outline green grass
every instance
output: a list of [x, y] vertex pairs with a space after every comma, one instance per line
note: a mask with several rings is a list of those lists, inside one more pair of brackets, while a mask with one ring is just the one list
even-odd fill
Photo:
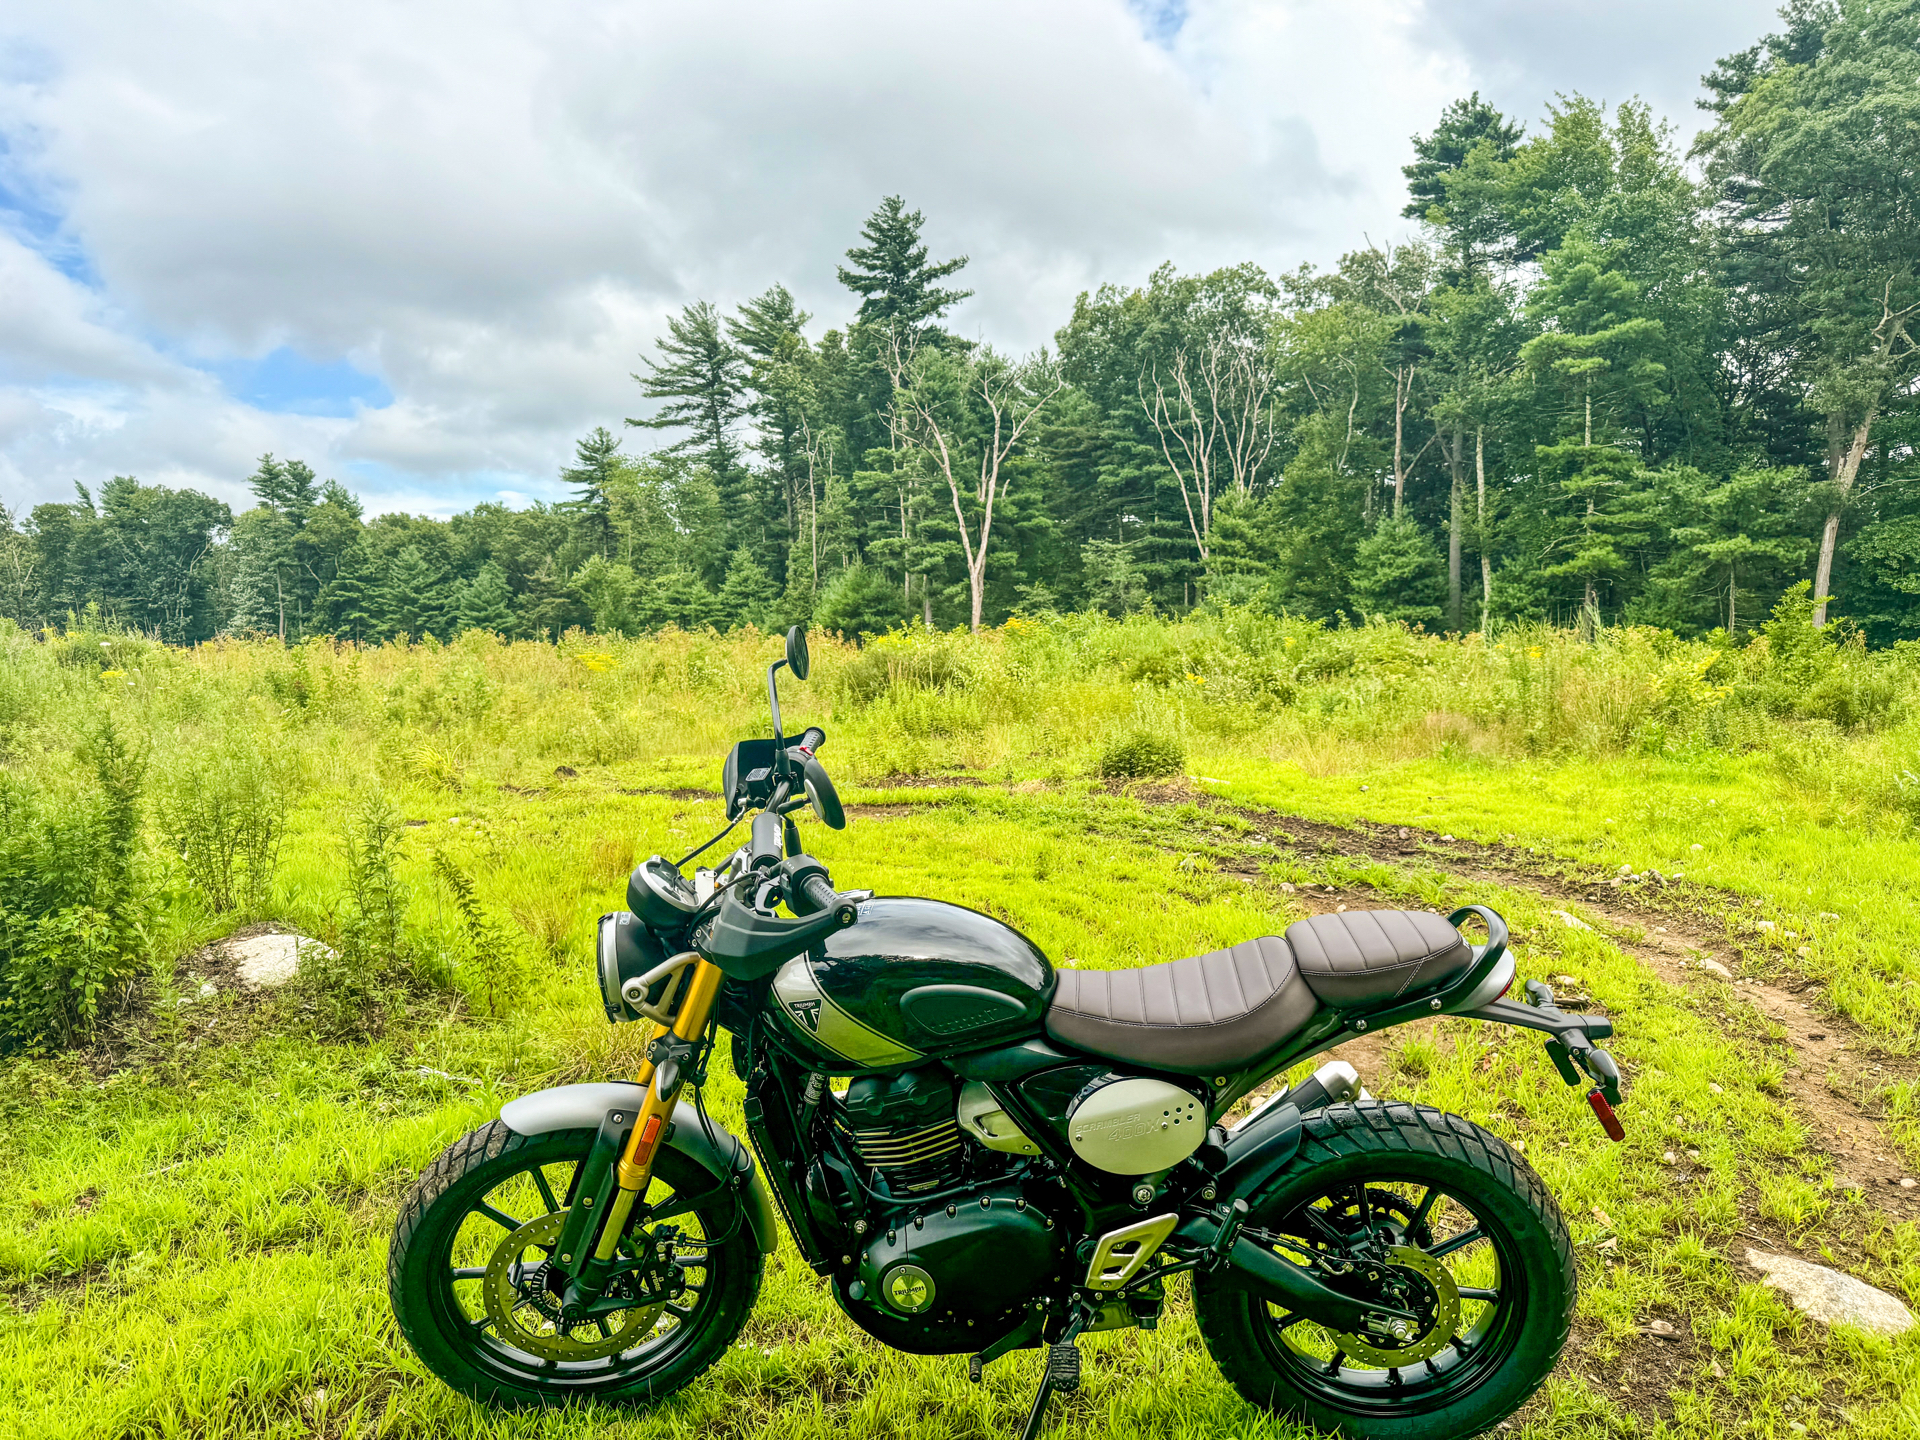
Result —
[[[1813, 977], [1823, 1005], [1901, 1079], [1863, 1095], [1903, 1173], [1914, 1175], [1914, 830], [1888, 796], [1911, 717], [1848, 733], [1796, 718], [1753, 720], [1749, 744], [1655, 744], [1607, 729], [1599, 681], [1563, 684], [1556, 739], [1482, 672], [1515, 660], [1363, 635], [1375, 651], [1332, 678], [1219, 700], [1248, 670], [1220, 632], [1115, 626], [1050, 638], [1013, 628], [894, 677], [886, 649], [859, 655], [823, 645], [814, 683], [786, 691], [789, 715], [828, 724], [827, 758], [859, 812], [846, 832], [805, 831], [842, 884], [937, 895], [1005, 916], [1060, 962], [1126, 967], [1276, 931], [1302, 911], [1284, 881], [1371, 887], [1367, 904], [1494, 905], [1513, 925], [1527, 976], [1571, 975], [1618, 1024], [1629, 1141], [1614, 1147], [1528, 1037], [1457, 1020], [1395, 1032], [1369, 1089], [1454, 1110], [1520, 1144], [1570, 1218], [1584, 1287], [1569, 1357], [1507, 1435], [1906, 1435], [1916, 1431], [1915, 1347], [1819, 1327], [1736, 1269], [1747, 1245], [1792, 1246], [1917, 1303], [1916, 1232], [1873, 1201], [1830, 1189], [1823, 1140], [1783, 1097], [1784, 1038], [1746, 1007], [1652, 976], [1607, 928], [1571, 931], [1553, 919], [1555, 876], [1651, 866], [1688, 873], [1684, 904], [1765, 974]], [[959, 1359], [901, 1357], [862, 1337], [785, 1243], [741, 1343], [698, 1384], [656, 1411], [486, 1412], [426, 1376], [397, 1337], [384, 1299], [386, 1236], [412, 1177], [447, 1143], [526, 1089], [632, 1070], [639, 1028], [606, 1026], [588, 968], [590, 935], [636, 856], [688, 850], [719, 826], [718, 801], [665, 793], [712, 788], [725, 742], [755, 727], [768, 640], [668, 637], [656, 641], [372, 651], [154, 650], [114, 678], [18, 649], [0, 703], [11, 768], [49, 787], [72, 783], [71, 741], [106, 707], [151, 738], [154, 761], [240, 735], [285, 747], [301, 778], [268, 917], [324, 931], [342, 903], [341, 821], [379, 785], [407, 817], [400, 864], [419, 975], [386, 995], [376, 1034], [337, 1035], [311, 995], [200, 997], [173, 967], [178, 952], [248, 918], [210, 916], [157, 855], [150, 861], [154, 911], [140, 1006], [86, 1054], [0, 1059], [0, 1426], [1, 1434], [815, 1436], [1012, 1434], [1038, 1379], [1035, 1352], [1002, 1360], [973, 1388]], [[1161, 1330], [1091, 1338], [1084, 1392], [1049, 1424], [1052, 1435], [1294, 1435], [1239, 1401], [1205, 1357], [1180, 1285]], [[1473, 885], [1417, 856], [1390, 865], [1254, 842], [1276, 829], [1246, 807], [1327, 821], [1381, 820], [1534, 852], [1543, 877]], [[436, 850], [460, 864], [519, 941], [526, 992], [498, 1020], [478, 1017], [452, 896], [433, 877]], [[1115, 793], [1088, 778], [1111, 740], [1145, 726], [1177, 727], [1206, 804]], [[1433, 720], [1439, 692], [1484, 684], [1486, 724]], [[715, 1114], [738, 1129], [739, 1086], [720, 1064], [712, 1085]], [[963, 773], [988, 785], [903, 786], [896, 776]], [[1656, 1316], [1683, 1332], [1670, 1344], [1635, 1329]], [[1787, 929], [1819, 941], [1800, 957]]]

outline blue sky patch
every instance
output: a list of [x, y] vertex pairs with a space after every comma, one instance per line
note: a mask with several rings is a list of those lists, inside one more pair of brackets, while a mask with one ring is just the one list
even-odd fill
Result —
[[1188, 18], [1188, 0], [1128, 0], [1129, 6], [1140, 19], [1144, 33], [1149, 40], [1165, 48], [1169, 49]]
[[322, 363], [313, 361], [284, 345], [259, 358], [227, 361], [202, 366], [217, 377], [235, 398], [264, 412], [349, 418], [362, 409], [381, 409], [392, 403], [393, 393], [379, 377], [361, 371], [345, 360]]

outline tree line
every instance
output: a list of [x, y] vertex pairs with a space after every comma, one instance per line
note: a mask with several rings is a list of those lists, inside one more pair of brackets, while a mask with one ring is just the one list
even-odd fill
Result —
[[1685, 157], [1647, 106], [1558, 98], [1532, 132], [1473, 95], [1448, 107], [1405, 167], [1416, 239], [1352, 250], [1333, 269], [1270, 274], [1250, 263], [1190, 276], [1164, 264], [1141, 283], [1082, 293], [1049, 350], [1008, 356], [954, 328], [966, 257], [933, 258], [919, 212], [888, 196], [868, 219], [838, 272], [852, 315], [820, 331], [781, 283], [729, 312], [700, 300], [676, 314], [633, 378], [653, 411], [581, 438], [559, 504], [480, 505], [447, 521], [395, 514], [368, 519], [355, 495], [296, 460], [261, 458], [249, 510], [125, 477], [13, 516], [0, 535], [0, 611], [36, 629], [89, 606], [176, 643], [237, 631], [382, 639], [483, 628], [511, 636], [808, 621], [856, 634], [919, 619], [943, 627], [1067, 609], [1182, 611], [1211, 598], [1329, 619], [1377, 617], [1453, 632], [1533, 620], [1746, 633], [1800, 580], [1882, 645], [1917, 634], [1917, 0], [1793, 0], [1773, 33], [1703, 77], [1713, 122]]

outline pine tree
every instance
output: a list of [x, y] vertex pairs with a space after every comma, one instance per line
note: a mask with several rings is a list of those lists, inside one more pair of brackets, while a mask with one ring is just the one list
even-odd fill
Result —
[[1502, 238], [1503, 228], [1498, 205], [1488, 205], [1488, 174], [1513, 157], [1524, 129], [1481, 100], [1477, 92], [1448, 106], [1431, 135], [1412, 137], [1416, 160], [1403, 168], [1411, 198], [1402, 213], [1405, 218], [1426, 220], [1451, 236], [1448, 248], [1457, 277], [1475, 272], [1480, 255]]
[[1647, 487], [1636, 456], [1613, 447], [1570, 444], [1537, 447], [1537, 464], [1542, 480], [1558, 489], [1560, 502], [1551, 518], [1548, 557], [1562, 557], [1538, 568], [1545, 581], [1579, 581], [1582, 592], [1576, 624], [1591, 639], [1603, 621], [1603, 602], [1609, 587], [1630, 573], [1637, 553], [1656, 531], [1647, 507]]
[[590, 623], [591, 615], [572, 585], [557, 569], [551, 556], [544, 556], [534, 570], [527, 575], [524, 587], [518, 599], [518, 633], [556, 641], [571, 627], [584, 627]]
[[313, 471], [302, 461], [279, 462], [269, 453], [261, 456], [258, 467], [248, 484], [261, 503], [287, 518], [296, 529], [305, 525], [308, 515], [320, 500], [321, 488]]
[[778, 594], [778, 588], [765, 570], [744, 546], [734, 550], [718, 599], [717, 609], [720, 623], [730, 628], [752, 625], [764, 630], [771, 628], [770, 617], [772, 605]]
[[356, 540], [340, 552], [335, 573], [321, 589], [316, 599], [312, 623], [316, 629], [340, 637], [360, 641], [380, 638], [380, 571], [365, 546]]
[[1356, 549], [1350, 581], [1353, 604], [1362, 615], [1438, 630], [1444, 621], [1445, 575], [1443, 560], [1431, 537], [1408, 515], [1384, 518]]
[[240, 516], [233, 527], [228, 557], [226, 629], [238, 633], [287, 636], [288, 613], [287, 581], [293, 571], [292, 554], [293, 528], [285, 517], [263, 504]]
[[610, 533], [611, 496], [618, 485], [620, 465], [619, 449], [621, 441], [602, 427], [596, 427], [592, 433], [576, 443], [576, 465], [561, 469], [560, 480], [575, 489], [575, 497], [565, 505], [585, 516], [597, 553], [605, 555]]
[[452, 589], [445, 567], [416, 546], [406, 545], [392, 558], [380, 595], [382, 627], [387, 635], [405, 634], [416, 639], [429, 635], [444, 637], [450, 633]]
[[482, 630], [505, 636], [511, 635], [514, 630], [513, 596], [505, 572], [497, 562], [489, 559], [462, 589], [458, 613], [459, 623], [463, 630]]
[[864, 224], [860, 233], [868, 245], [851, 248], [845, 253], [852, 266], [837, 267], [839, 282], [862, 298], [856, 322], [899, 336], [923, 334], [973, 291], [940, 289], [937, 282], [961, 270], [968, 262], [966, 255], [930, 265], [928, 247], [921, 241], [922, 212], [906, 212], [899, 196], [887, 196]]
[[907, 605], [900, 589], [879, 572], [858, 564], [842, 571], [823, 587], [817, 598], [814, 613], [814, 623], [824, 629], [858, 640], [868, 635], [885, 633], [910, 619]]
[[724, 336], [719, 312], [710, 302], [694, 302], [669, 320], [669, 336], [655, 341], [660, 360], [643, 359], [647, 374], [633, 376], [647, 398], [667, 401], [653, 417], [626, 420], [626, 425], [656, 429], [685, 429], [689, 433], [667, 449], [702, 459], [724, 490], [739, 467], [739, 451], [731, 429], [744, 413], [746, 361]]

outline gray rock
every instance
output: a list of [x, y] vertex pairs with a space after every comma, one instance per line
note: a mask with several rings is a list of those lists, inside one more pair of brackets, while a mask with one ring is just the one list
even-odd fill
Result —
[[1799, 1311], [1829, 1325], [1848, 1324], [1870, 1332], [1892, 1336], [1904, 1334], [1917, 1326], [1915, 1317], [1900, 1299], [1839, 1271], [1796, 1258], [1748, 1248], [1746, 1262], [1763, 1273], [1766, 1284], [1782, 1292]]
[[1722, 964], [1711, 958], [1703, 957], [1696, 963], [1700, 969], [1720, 979], [1731, 982], [1734, 978], [1732, 972]]

